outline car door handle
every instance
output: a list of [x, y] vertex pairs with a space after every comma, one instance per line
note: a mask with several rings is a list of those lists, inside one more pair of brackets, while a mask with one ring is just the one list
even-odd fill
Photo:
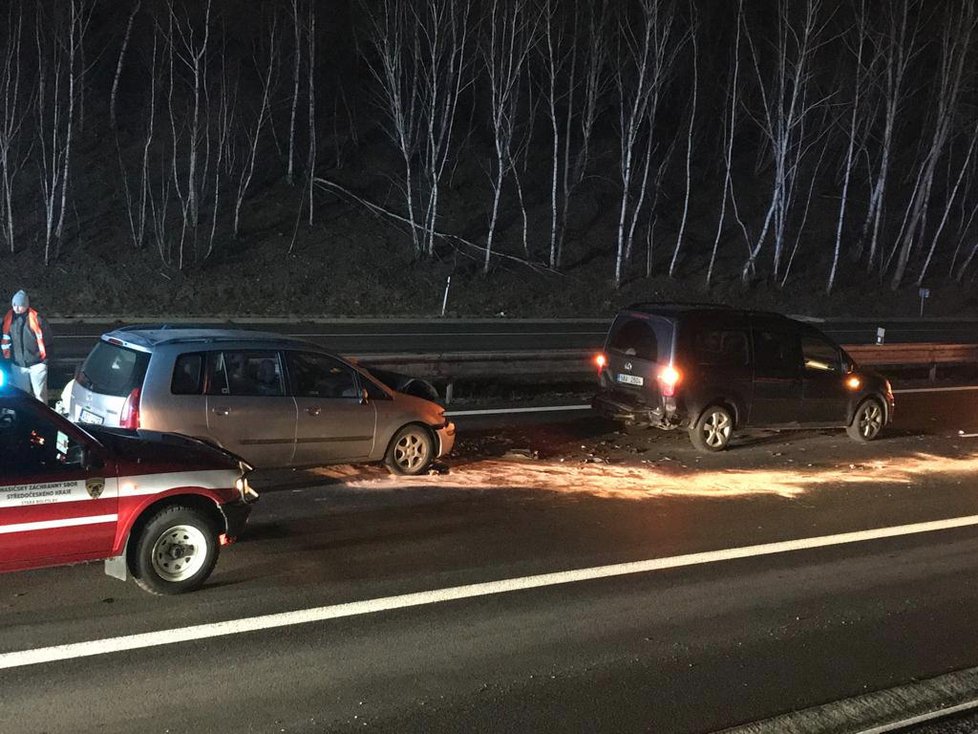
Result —
[[225, 407], [213, 407], [212, 411], [215, 415], [224, 416], [228, 416], [230, 413], [230, 409]]
[[313, 406], [315, 407], [310, 407], [306, 409], [307, 414], [311, 416], [317, 416], [321, 414], [321, 408], [317, 406]]

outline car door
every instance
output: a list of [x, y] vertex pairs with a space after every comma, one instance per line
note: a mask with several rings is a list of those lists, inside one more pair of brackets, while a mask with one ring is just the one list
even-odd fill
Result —
[[0, 400], [0, 456], [3, 460], [0, 475], [0, 569], [9, 570], [104, 557], [111, 551], [118, 518], [118, 481], [109, 474], [114, 464], [105, 461], [97, 442], [39, 402], [25, 398], [16, 400]]
[[807, 424], [838, 426], [845, 424], [849, 399], [849, 392], [846, 387], [841, 349], [827, 339], [816, 333], [804, 333], [801, 337], [801, 345], [803, 361], [803, 390], [801, 410], [801, 420]]
[[297, 408], [296, 449], [293, 463], [299, 465], [354, 461], [368, 458], [373, 447], [376, 425], [376, 410], [373, 401], [364, 399], [358, 374], [351, 366], [329, 355], [314, 352], [288, 351], [287, 358], [290, 382]]
[[749, 424], [758, 427], [790, 426], [799, 424], [802, 397], [801, 354], [799, 334], [787, 324], [773, 319], [769, 321], [757, 320], [752, 322], [752, 338], [754, 386], [752, 402], [749, 414]]
[[282, 358], [277, 350], [241, 349], [208, 352], [205, 387], [206, 396], [208, 434], [224, 447], [258, 467], [283, 466], [291, 464], [295, 446], [296, 408], [294, 399], [286, 393]]

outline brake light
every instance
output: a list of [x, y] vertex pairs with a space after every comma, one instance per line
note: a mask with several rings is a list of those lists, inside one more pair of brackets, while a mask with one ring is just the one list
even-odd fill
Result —
[[672, 366], [666, 366], [659, 371], [657, 378], [660, 388], [661, 395], [665, 397], [671, 397], [675, 395], [675, 390], [677, 386], [681, 381], [681, 374], [677, 369]]
[[140, 395], [141, 391], [138, 387], [132, 390], [123, 405], [120, 415], [120, 427], [134, 430], [139, 428], [140, 419], [139, 410]]
[[608, 362], [606, 355], [602, 353], [597, 353], [594, 358], [594, 362], [600, 372], [607, 364]]

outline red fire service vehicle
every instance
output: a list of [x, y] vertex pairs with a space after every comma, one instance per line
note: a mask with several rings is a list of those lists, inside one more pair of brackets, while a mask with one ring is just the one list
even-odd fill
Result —
[[231, 543], [242, 530], [257, 494], [248, 485], [249, 466], [232, 454], [197, 440], [175, 434], [117, 429], [81, 428], [21, 391], [7, 384], [0, 366], [0, 573], [104, 559], [106, 573], [123, 580], [131, 575], [142, 588], [155, 594], [174, 594], [197, 589], [206, 581], [218, 558], [220, 546]]

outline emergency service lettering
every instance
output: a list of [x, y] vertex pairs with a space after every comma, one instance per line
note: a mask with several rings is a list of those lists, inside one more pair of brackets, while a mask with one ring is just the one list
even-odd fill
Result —
[[39, 484], [16, 485], [8, 487], [0, 487], [0, 508], [7, 507], [25, 506], [53, 502], [71, 501], [88, 497], [82, 482], [72, 480], [52, 483]]

